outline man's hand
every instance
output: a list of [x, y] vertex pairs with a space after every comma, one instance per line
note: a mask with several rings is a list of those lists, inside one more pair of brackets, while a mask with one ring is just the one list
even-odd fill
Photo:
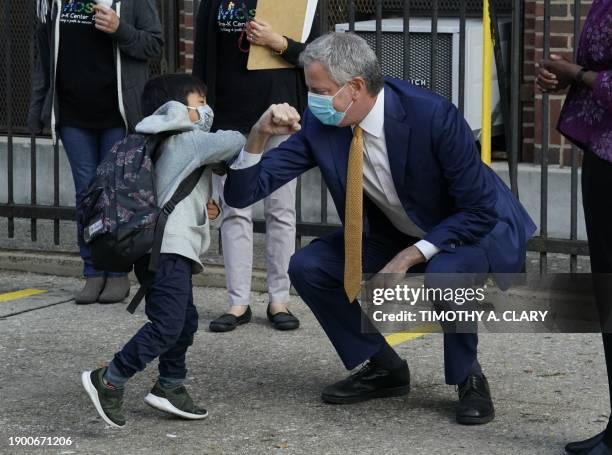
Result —
[[111, 34], [116, 32], [119, 26], [120, 22], [119, 17], [114, 10], [103, 5], [98, 4], [93, 7], [96, 13], [95, 16], [95, 28], [104, 32]]
[[286, 103], [272, 105], [267, 109], [257, 122], [254, 127], [260, 134], [273, 135], [284, 135], [291, 134], [300, 130], [300, 116], [296, 109]]
[[425, 258], [419, 249], [413, 245], [397, 254], [384, 268], [378, 272], [382, 274], [405, 274], [412, 267], [420, 263], [425, 262]]
[[426, 261], [426, 259], [418, 248], [413, 245], [397, 254], [391, 261], [372, 278], [367, 286], [369, 290], [378, 289], [391, 288], [396, 285], [413, 266]]
[[287, 103], [271, 105], [252, 128], [245, 146], [245, 150], [250, 153], [255, 154], [262, 153], [266, 142], [271, 136], [278, 135], [287, 135], [299, 131], [301, 127], [299, 123], [300, 119], [299, 113]]

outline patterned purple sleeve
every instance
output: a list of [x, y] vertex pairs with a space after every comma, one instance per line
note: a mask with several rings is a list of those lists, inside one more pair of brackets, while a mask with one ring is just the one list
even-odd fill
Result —
[[612, 70], [608, 71], [603, 71], [599, 72], [593, 91], [594, 96], [599, 102], [608, 112], [612, 112]]

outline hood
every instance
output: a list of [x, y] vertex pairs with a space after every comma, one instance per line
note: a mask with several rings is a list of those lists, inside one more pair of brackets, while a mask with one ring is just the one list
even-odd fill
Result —
[[135, 130], [138, 133], [153, 134], [169, 131], [181, 132], [193, 130], [196, 126], [189, 118], [187, 107], [182, 103], [175, 101], [169, 101], [156, 110], [153, 114], [145, 118], [136, 125]]

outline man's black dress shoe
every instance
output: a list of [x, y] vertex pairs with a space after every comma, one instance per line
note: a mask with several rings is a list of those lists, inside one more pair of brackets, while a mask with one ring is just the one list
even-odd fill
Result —
[[367, 363], [357, 372], [351, 375], [347, 378], [326, 387], [322, 393], [322, 398], [325, 402], [337, 404], [348, 404], [360, 402], [375, 398], [391, 397], [405, 395], [409, 393], [410, 389], [410, 372], [406, 361], [404, 359], [402, 367], [392, 370], [384, 369], [376, 366], [371, 362]]
[[209, 329], [213, 332], [226, 332], [234, 330], [238, 326], [247, 323], [251, 321], [252, 313], [249, 305], [246, 311], [240, 316], [236, 316], [227, 312], [216, 319], [210, 322]]
[[456, 412], [456, 419], [459, 424], [470, 425], [489, 423], [494, 417], [495, 413], [487, 379], [483, 374], [478, 375], [470, 375], [458, 388], [459, 401]]
[[612, 449], [605, 444], [603, 440], [601, 440], [595, 445], [591, 448], [580, 452], [574, 452], [583, 455], [612, 455]]
[[581, 441], [574, 442], [568, 443], [565, 447], [565, 452], [568, 454], [582, 454], [591, 449], [601, 442], [606, 432], [604, 431], [591, 438]]
[[298, 328], [300, 324], [298, 319], [291, 313], [287, 310], [286, 312], [279, 312], [273, 315], [270, 310], [270, 305], [268, 305], [266, 313], [267, 313], [267, 318], [272, 324], [275, 329], [284, 331], [289, 330], [294, 330]]

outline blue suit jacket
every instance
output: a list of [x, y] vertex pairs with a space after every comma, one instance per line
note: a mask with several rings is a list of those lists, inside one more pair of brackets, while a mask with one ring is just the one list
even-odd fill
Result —
[[[455, 106], [439, 95], [398, 79], [386, 78], [385, 89], [385, 116], [384, 127], [391, 172], [398, 195], [408, 216], [426, 233], [425, 239], [444, 251], [452, 252], [457, 246], [479, 244], [487, 253], [491, 273], [515, 273], [520, 271], [524, 263], [527, 241], [535, 231], [536, 227], [520, 203], [513, 195], [503, 181], [480, 159], [471, 130]], [[251, 205], [311, 168], [318, 166], [331, 194], [340, 218], [344, 223], [347, 167], [352, 132], [350, 127], [339, 128], [323, 124], [307, 109], [302, 117], [302, 129], [278, 147], [267, 152], [257, 165], [241, 170], [230, 170], [224, 192], [226, 203], [239, 208]], [[366, 219], [364, 234], [369, 236], [369, 227]]]

